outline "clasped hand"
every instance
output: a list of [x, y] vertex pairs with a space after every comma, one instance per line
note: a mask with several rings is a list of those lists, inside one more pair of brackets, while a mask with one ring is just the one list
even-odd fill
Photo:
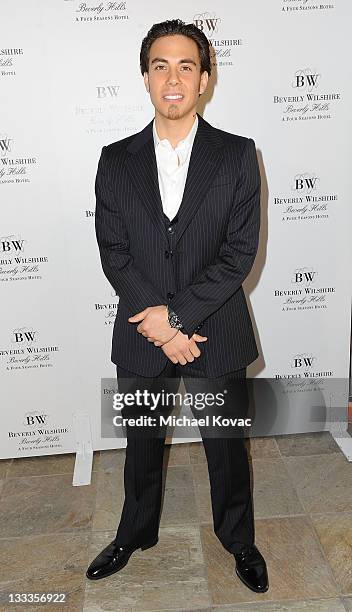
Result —
[[138, 313], [128, 319], [130, 323], [139, 323], [136, 329], [137, 332], [142, 334], [148, 341], [161, 348], [168, 358], [174, 363], [179, 363], [184, 366], [187, 362], [191, 362], [202, 354], [195, 342], [203, 342], [207, 340], [207, 337], [194, 333], [191, 338], [180, 330], [171, 327], [168, 321], [167, 310], [166, 304], [149, 307]]

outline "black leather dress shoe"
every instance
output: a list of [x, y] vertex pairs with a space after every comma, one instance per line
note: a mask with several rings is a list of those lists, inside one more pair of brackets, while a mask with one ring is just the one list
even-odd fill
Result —
[[114, 540], [105, 548], [98, 555], [91, 563], [86, 572], [86, 577], [92, 580], [97, 580], [113, 574], [126, 566], [132, 553], [139, 548], [144, 550], [153, 546], [158, 543], [158, 537], [141, 545], [129, 546], [119, 546]]
[[236, 573], [244, 584], [252, 590], [256, 592], [266, 592], [269, 587], [266, 563], [263, 557], [255, 545], [250, 546], [246, 546], [238, 553], [233, 553], [236, 561]]

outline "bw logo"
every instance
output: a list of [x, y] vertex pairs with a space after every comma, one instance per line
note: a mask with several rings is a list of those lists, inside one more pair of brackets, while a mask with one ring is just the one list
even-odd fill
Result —
[[13, 342], [18, 345], [27, 345], [32, 343], [36, 341], [37, 331], [31, 330], [27, 328], [23, 327], [24, 328], [18, 328], [13, 331]]
[[296, 270], [295, 269], [291, 282], [294, 284], [300, 284], [309, 285], [314, 283], [317, 272], [313, 270], [309, 270], [308, 268], [300, 268]]
[[317, 359], [314, 356], [310, 355], [301, 354], [295, 356], [291, 364], [292, 368], [296, 369], [303, 368], [310, 368], [313, 366], [313, 362]]
[[315, 72], [308, 68], [305, 69], [297, 70], [293, 78], [292, 87], [297, 89], [301, 91], [308, 90], [306, 91], [311, 91], [316, 88], [317, 88], [321, 75]]
[[10, 254], [19, 252], [23, 252], [24, 248], [24, 242], [26, 241], [20, 238], [16, 238], [13, 234], [12, 236], [8, 236], [0, 237], [0, 254]]
[[0, 136], [0, 155], [4, 157], [5, 156], [9, 153], [11, 152], [11, 143], [13, 143], [13, 139], [12, 139], [7, 136]]
[[222, 20], [207, 12], [204, 13], [195, 15], [193, 21], [196, 26], [209, 37], [212, 36], [218, 32], [218, 26]]
[[313, 175], [306, 173], [303, 174], [297, 174], [294, 178], [292, 190], [303, 193], [308, 192], [308, 193], [316, 190], [318, 184], [320, 179]]
[[25, 415], [24, 420], [23, 422], [25, 426], [32, 427], [46, 425], [47, 415], [45, 414], [40, 414], [36, 412], [33, 411], [26, 414]]

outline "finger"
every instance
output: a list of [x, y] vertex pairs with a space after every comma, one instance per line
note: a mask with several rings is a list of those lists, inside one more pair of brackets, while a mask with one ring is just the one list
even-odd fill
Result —
[[[195, 358], [194, 359], [194, 355], [190, 352], [189, 348], [186, 348], [181, 350], [179, 359], [182, 364], [183, 365], [189, 362], [193, 362]], [[186, 361], [186, 363], [182, 363], [185, 359]]]
[[135, 314], [133, 318], [137, 320], [141, 320], [145, 318], [149, 314], [150, 310], [149, 307], [143, 310], [138, 313]]
[[[167, 357], [175, 364], [179, 363], [174, 352], [171, 352], [167, 346], [167, 342], [166, 344], [162, 346], [162, 350]], [[165, 345], [165, 349], [164, 347]]]
[[178, 362], [182, 365], [186, 365], [187, 361], [184, 356], [181, 352], [178, 352], [176, 355]]
[[190, 350], [186, 350], [183, 354], [187, 361], [188, 362], [192, 362], [196, 359], [195, 358], [193, 354]]
[[196, 341], [199, 342], [203, 342], [207, 340], [208, 338], [206, 336], [202, 336], [198, 334], [193, 334], [192, 338]]
[[200, 351], [195, 342], [190, 345], [190, 350], [194, 357], [196, 358], [200, 356], [201, 355], [201, 351]]
[[145, 311], [141, 311], [143, 312], [137, 314], [133, 316], [128, 318], [128, 321], [131, 322], [136, 322], [140, 321], [144, 319], [146, 315]]

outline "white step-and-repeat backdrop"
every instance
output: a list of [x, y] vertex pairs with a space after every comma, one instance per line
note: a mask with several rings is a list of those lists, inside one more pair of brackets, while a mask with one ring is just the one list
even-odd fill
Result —
[[[261, 355], [248, 369], [248, 376], [267, 379], [258, 407], [263, 433], [327, 429], [301, 408], [313, 405], [316, 380], [348, 379], [351, 305], [351, 106], [350, 29], [352, 6], [348, 0], [280, 0], [244, 2], [178, 2], [176, 11], [163, 2], [78, 0], [2, 0], [0, 11], [2, 33], [0, 55], [1, 115], [0, 138], [0, 193], [1, 197], [0, 266], [1, 309], [0, 334], [1, 411], [0, 456], [7, 457], [73, 452], [80, 434], [78, 423], [89, 421], [94, 449], [125, 446], [123, 439], [101, 437], [101, 378], [115, 377], [115, 367], [110, 361], [111, 336], [119, 299], [102, 273], [94, 229], [94, 182], [101, 147], [142, 129], [155, 115], [139, 71], [139, 52], [142, 39], [152, 23], [178, 17], [201, 28], [214, 45], [214, 73], [201, 112], [215, 127], [254, 138], [263, 175], [261, 244], [256, 263], [246, 283]], [[278, 397], [270, 386], [270, 380], [289, 381]], [[275, 409], [268, 422], [265, 405]]]

